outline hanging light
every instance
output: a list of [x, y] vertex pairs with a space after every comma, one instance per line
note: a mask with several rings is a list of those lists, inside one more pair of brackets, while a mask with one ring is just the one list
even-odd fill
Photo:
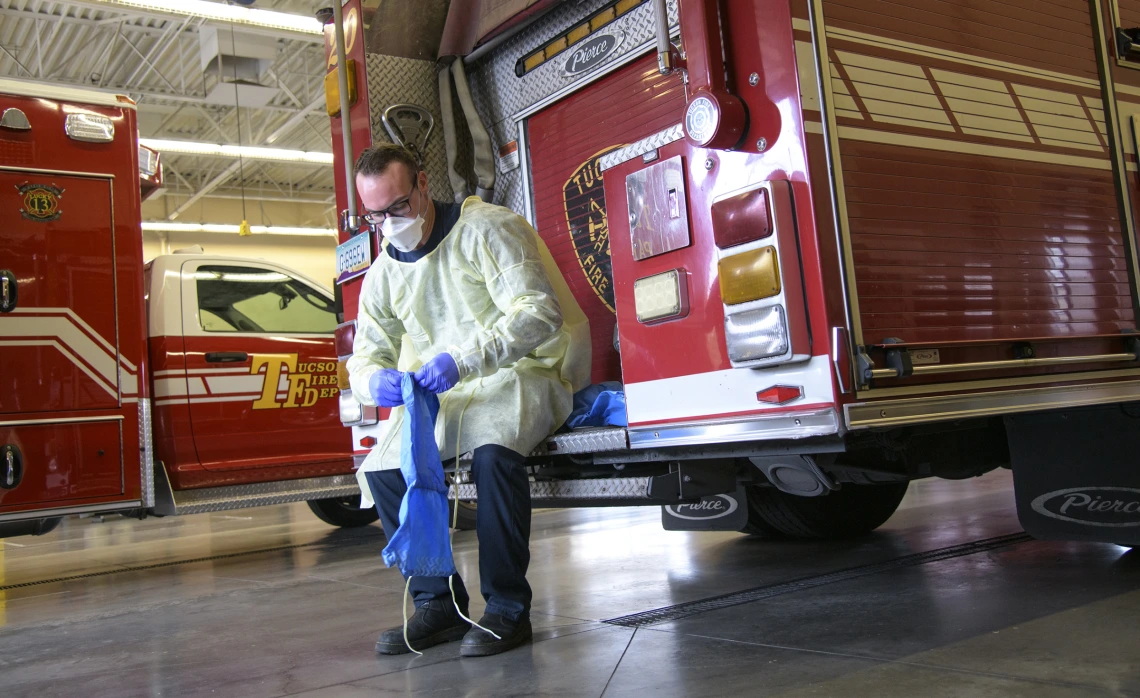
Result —
[[333, 157], [332, 153], [275, 148], [231, 145], [189, 141], [140, 138], [139, 144], [163, 153], [183, 154], [235, 158], [241, 157], [252, 160], [258, 160], [305, 163], [327, 165], [333, 165]]
[[[241, 226], [237, 224], [187, 223], [180, 223], [164, 221], [142, 221], [142, 230], [152, 232], [200, 233], [232, 234], [241, 232]], [[298, 227], [251, 225], [246, 224], [250, 234], [280, 235], [293, 236], [327, 236], [336, 237], [338, 233], [335, 228]]]
[[203, 0], [98, 0], [102, 4], [117, 7], [156, 11], [175, 15], [195, 17], [253, 27], [261, 27], [320, 37], [324, 35], [323, 27], [315, 17], [231, 5]]

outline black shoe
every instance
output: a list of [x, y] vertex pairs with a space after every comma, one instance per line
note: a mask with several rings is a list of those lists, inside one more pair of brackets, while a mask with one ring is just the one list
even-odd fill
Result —
[[461, 655], [469, 657], [496, 655], [532, 641], [532, 628], [528, 617], [522, 617], [517, 621], [513, 621], [499, 614], [485, 613], [477, 624], [494, 632], [500, 639], [496, 638], [479, 627], [472, 627], [462, 640]]
[[[417, 652], [435, 645], [463, 639], [471, 625], [461, 618], [450, 599], [435, 599], [416, 609], [415, 614], [408, 620], [407, 631], [407, 640]], [[402, 625], [382, 632], [375, 646], [376, 652], [389, 655], [405, 654], [412, 651], [404, 641], [404, 629]]]

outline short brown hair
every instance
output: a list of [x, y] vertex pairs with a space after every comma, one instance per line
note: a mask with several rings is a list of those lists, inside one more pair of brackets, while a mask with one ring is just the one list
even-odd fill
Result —
[[392, 163], [397, 162], [403, 163], [408, 169], [414, 186], [420, 168], [415, 155], [403, 147], [395, 144], [385, 143], [364, 150], [358, 158], [355, 164], [355, 175], [372, 176], [382, 175]]

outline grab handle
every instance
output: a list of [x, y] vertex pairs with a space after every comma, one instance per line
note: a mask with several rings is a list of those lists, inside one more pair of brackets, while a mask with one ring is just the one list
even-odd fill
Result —
[[249, 358], [247, 352], [207, 352], [205, 355], [205, 361], [209, 363], [228, 363], [245, 362]]

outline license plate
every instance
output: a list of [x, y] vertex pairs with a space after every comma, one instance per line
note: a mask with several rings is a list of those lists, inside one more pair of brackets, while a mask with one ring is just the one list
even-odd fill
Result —
[[357, 235], [336, 247], [337, 283], [341, 284], [366, 272], [372, 263], [372, 253], [371, 236], [367, 231]]

